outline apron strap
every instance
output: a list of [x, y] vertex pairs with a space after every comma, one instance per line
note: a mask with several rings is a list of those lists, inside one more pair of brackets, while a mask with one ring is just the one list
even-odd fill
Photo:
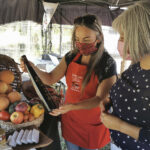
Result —
[[81, 55], [82, 54], [78, 53], [77, 54], [74, 58], [73, 60], [74, 62], [78, 60], [78, 59]]

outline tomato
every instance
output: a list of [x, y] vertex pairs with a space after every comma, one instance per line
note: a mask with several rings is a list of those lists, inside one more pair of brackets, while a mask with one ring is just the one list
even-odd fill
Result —
[[13, 112], [10, 117], [11, 122], [13, 122], [15, 124], [19, 124], [23, 122], [24, 116], [22, 112]]
[[10, 119], [10, 114], [6, 111], [1, 111], [0, 114], [0, 120], [7, 121]]

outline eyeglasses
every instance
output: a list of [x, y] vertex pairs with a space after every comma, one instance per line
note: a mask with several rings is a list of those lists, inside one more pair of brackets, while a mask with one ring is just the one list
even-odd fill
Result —
[[78, 25], [82, 24], [86, 24], [89, 25], [94, 23], [96, 21], [96, 17], [93, 15], [87, 15], [85, 16], [76, 18], [74, 21], [74, 24], [80, 24]]

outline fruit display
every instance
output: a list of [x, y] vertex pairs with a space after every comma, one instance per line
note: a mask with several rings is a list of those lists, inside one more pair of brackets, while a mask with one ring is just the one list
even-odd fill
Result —
[[39, 117], [43, 114], [44, 114], [44, 109], [42, 105], [43, 104], [32, 103], [32, 104], [27, 102], [27, 101], [22, 99], [22, 97], [21, 93], [17, 91], [11, 86], [15, 78], [13, 72], [9, 70], [4, 70], [0, 71], [0, 121], [9, 122], [10, 122], [16, 125], [18, 124], [22, 124], [24, 123], [33, 121]]
[[[22, 85], [22, 89], [24, 94], [26, 98], [30, 100], [30, 104], [32, 105], [38, 103], [39, 103], [40, 100], [32, 84], [31, 80], [27, 80], [29, 81], [24, 81]], [[60, 89], [60, 86], [55, 86], [57, 85], [50, 86], [46, 85], [45, 84], [46, 88], [51, 96], [52, 99], [57, 107], [59, 107], [60, 104], [64, 98], [63, 90], [65, 89]], [[46, 102], [49, 104], [49, 101]]]

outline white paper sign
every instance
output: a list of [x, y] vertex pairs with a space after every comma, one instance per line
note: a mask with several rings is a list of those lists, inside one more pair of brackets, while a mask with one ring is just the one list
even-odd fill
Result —
[[45, 31], [47, 27], [50, 22], [50, 21], [54, 14], [58, 6], [58, 3], [51, 3], [43, 2], [43, 4], [45, 11], [43, 18], [43, 27]]

